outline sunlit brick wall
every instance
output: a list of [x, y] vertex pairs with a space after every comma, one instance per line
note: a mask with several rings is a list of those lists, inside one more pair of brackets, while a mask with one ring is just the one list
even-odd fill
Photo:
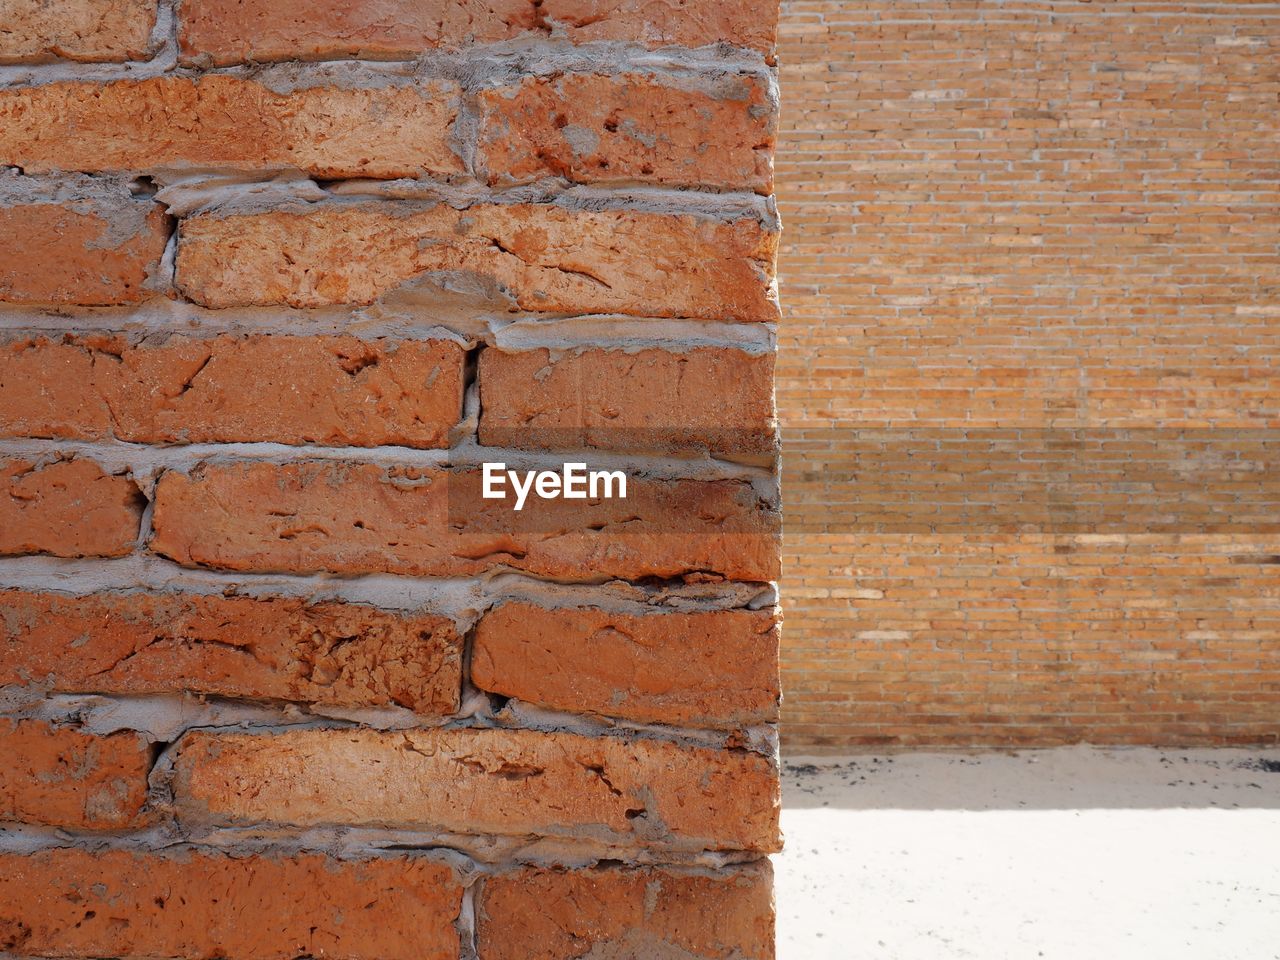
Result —
[[836, 745], [1274, 742], [1280, 735], [1280, 443], [1280, 10], [1267, 3], [879, 2], [784, 2], [779, 51], [784, 110], [777, 178], [784, 223], [779, 395], [785, 445], [784, 736], [793, 745]]

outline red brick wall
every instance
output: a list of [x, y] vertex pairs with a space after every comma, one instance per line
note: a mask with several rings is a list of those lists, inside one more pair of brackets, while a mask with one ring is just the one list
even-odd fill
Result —
[[[770, 195], [777, 116], [773, 6], [732, 0], [675, 6], [665, 0], [407, 0], [303, 3], [260, 0], [17, 0], [0, 29], [0, 560], [0, 953], [17, 957], [492, 960], [615, 955], [767, 960], [774, 955], [770, 853], [778, 848], [778, 507], [773, 376], [777, 218]], [[628, 476], [627, 499], [535, 502], [521, 514], [480, 494], [485, 461], [527, 469], [581, 462]]]
[[785, 1], [779, 51], [784, 108], [777, 180], [786, 232], [779, 262], [783, 298], [778, 397], [786, 450], [784, 729], [792, 745], [1044, 745], [1070, 742], [1184, 744], [1275, 742], [1280, 738], [1280, 505], [1275, 470], [1280, 441], [1280, 12], [1265, 3], [874, 2]]

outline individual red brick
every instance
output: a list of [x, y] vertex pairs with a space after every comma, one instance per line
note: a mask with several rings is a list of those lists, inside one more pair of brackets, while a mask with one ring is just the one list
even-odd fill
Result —
[[0, 685], [38, 683], [58, 692], [92, 692], [139, 695], [184, 691], [228, 697], [293, 701], [352, 707], [402, 706], [424, 715], [450, 715], [457, 710], [461, 685], [461, 641], [451, 620], [431, 615], [403, 616], [352, 603], [316, 602], [280, 596], [261, 598], [138, 593], [76, 597], [11, 590], [0, 592]]
[[777, 519], [747, 482], [629, 479], [626, 498], [531, 500], [520, 514], [513, 511], [513, 499], [481, 499], [481, 473], [382, 467], [359, 463], [304, 461], [281, 465], [268, 463], [204, 464], [189, 475], [166, 472], [156, 486], [152, 549], [185, 565], [250, 571], [358, 573], [385, 572], [416, 576], [468, 576], [501, 567], [568, 580], [688, 576], [766, 581], [776, 577]]
[[573, 42], [634, 41], [651, 46], [680, 45], [694, 47], [726, 42], [766, 51], [772, 50], [777, 22], [777, 7], [739, 0], [676, 6], [665, 0], [487, 0], [389, 0], [376, 4], [328, 0], [306, 3], [295, 0], [183, 0], [180, 39], [183, 56], [189, 60], [207, 57], [214, 63], [345, 58], [412, 59], [425, 50], [533, 36], [563, 37]]
[[294, 730], [263, 736], [194, 732], [184, 736], [176, 759], [173, 785], [177, 815], [192, 824], [286, 823], [298, 826], [344, 825], [412, 828], [484, 835], [554, 837], [587, 843], [680, 849], [777, 850], [778, 774], [770, 760], [758, 754], [690, 747], [669, 742], [507, 729], [434, 729], [386, 732], [370, 730]]
[[585, 349], [569, 353], [541, 349], [518, 352], [487, 348], [480, 356], [479, 375], [482, 402], [479, 435], [482, 444], [519, 448], [683, 451], [709, 449], [720, 454], [758, 454], [776, 449], [773, 395], [773, 354], [754, 355], [736, 349], [705, 347], [677, 353], [658, 349], [630, 350]]
[[768, 321], [777, 319], [777, 303], [771, 287], [777, 236], [752, 217], [723, 222], [704, 217], [623, 210], [583, 211], [552, 204], [478, 205], [461, 211], [442, 205], [392, 209], [375, 204], [321, 204], [305, 212], [272, 212], [229, 215], [210, 213], [187, 218], [181, 223], [176, 282], [187, 297], [203, 305], [218, 308], [257, 305], [323, 306], [329, 304], [368, 304], [406, 284], [429, 282], [440, 272], [471, 274], [505, 291], [493, 301], [496, 309]]
[[88, 62], [115, 62], [142, 58], [147, 54], [150, 36], [155, 22], [157, 7], [155, 0], [6, 0], [3, 6], [3, 26], [0, 30], [0, 64], [40, 62], [60, 58]]
[[711, 81], [700, 87], [688, 81], [665, 81], [655, 74], [629, 73], [614, 77], [589, 74], [562, 74], [553, 78], [529, 77], [514, 85], [489, 89], [480, 93], [479, 155], [492, 183], [528, 182], [546, 176], [561, 176], [576, 182], [641, 181], [678, 186], [707, 186], [725, 189], [750, 189], [767, 195], [772, 189], [772, 155], [777, 120], [764, 82], [747, 75]]
[[456, 960], [460, 944], [455, 922], [461, 910], [462, 886], [452, 868], [423, 857], [383, 857], [366, 861], [341, 861], [319, 854], [233, 856], [187, 850], [148, 853], [119, 850], [52, 849], [30, 854], [0, 854], [0, 950], [27, 956], [79, 958], [185, 957], [194, 960], [290, 960], [301, 955], [336, 960]]
[[443, 447], [461, 415], [465, 350], [454, 342], [365, 340], [350, 336], [265, 336], [194, 338], [177, 336], [138, 343], [119, 335], [67, 335], [56, 341], [43, 336], [18, 338], [0, 346], [0, 435], [86, 439], [110, 437], [141, 443], [272, 442], [367, 446]]
[[0, 459], [0, 550], [0, 554], [46, 553], [64, 557], [100, 556], [107, 557], [121, 556], [132, 551], [138, 536], [142, 507], [139, 489], [129, 477], [105, 473], [99, 465], [87, 459], [73, 459], [42, 465], [25, 459]]
[[[0, 821], [15, 821], [53, 826], [73, 830], [114, 830], [145, 826], [144, 808], [152, 759], [148, 741], [130, 732], [98, 736], [34, 721], [0, 721], [0, 805]], [[0, 942], [3, 938], [4, 922], [0, 918]]]
[[221, 167], [239, 169], [299, 168], [317, 177], [405, 177], [462, 172], [461, 162], [448, 143], [457, 112], [457, 86], [447, 81], [349, 88], [326, 84], [277, 93], [262, 82], [212, 74], [201, 78], [165, 77], [104, 83], [66, 82], [0, 91], [0, 163], [19, 166], [29, 173], [56, 170], [99, 171]]
[[771, 611], [726, 610], [709, 612], [627, 615], [589, 608], [546, 608], [513, 601], [485, 614], [475, 632], [471, 672], [473, 683], [481, 689], [557, 710], [594, 713], [642, 722], [721, 727], [776, 721], [779, 699], [777, 656], [779, 639], [776, 615]]
[[167, 242], [168, 232], [163, 209], [146, 198], [132, 196], [125, 185], [116, 183], [76, 184], [64, 190], [22, 177], [0, 179], [0, 234], [22, 240], [11, 244], [0, 262], [0, 303], [105, 306], [136, 303], [152, 295], [148, 281], [155, 273]]
[[727, 869], [715, 876], [658, 869], [621, 868], [569, 870], [525, 870], [484, 879], [477, 898], [477, 955], [480, 960], [561, 960], [572, 957], [680, 958], [684, 960], [774, 960], [774, 914], [771, 871], [767, 860], [756, 864]]

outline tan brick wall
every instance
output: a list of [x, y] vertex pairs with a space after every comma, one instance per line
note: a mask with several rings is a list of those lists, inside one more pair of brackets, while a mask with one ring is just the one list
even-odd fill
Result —
[[[771, 189], [778, 116], [774, 3], [651, 0], [0, 0], [0, 669], [0, 954], [14, 958], [250, 960], [562, 960], [585, 956], [773, 960], [772, 854], [779, 848], [777, 580], [781, 553], [774, 377], [778, 220]], [[483, 497], [485, 462], [528, 472], [579, 463], [626, 477], [627, 497], [514, 502]]]
[[1269, 3], [1025, 3], [789, 0], [783, 4], [779, 56], [784, 107], [777, 181], [786, 228], [779, 272], [784, 305], [777, 387], [785, 441], [784, 732], [791, 745], [1041, 745], [1071, 742], [1185, 744], [1280, 740], [1280, 493], [1275, 474], [1280, 434], [1280, 13]]

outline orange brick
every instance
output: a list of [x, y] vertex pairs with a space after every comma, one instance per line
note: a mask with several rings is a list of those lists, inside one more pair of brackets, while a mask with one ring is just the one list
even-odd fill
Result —
[[132, 551], [138, 536], [142, 505], [139, 490], [129, 477], [106, 474], [98, 464], [86, 459], [63, 460], [43, 465], [23, 459], [0, 459], [0, 482], [5, 490], [0, 499], [0, 555], [43, 553], [64, 557], [98, 556], [105, 557], [121, 556]]
[[471, 679], [478, 688], [557, 710], [594, 713], [643, 722], [720, 727], [775, 721], [779, 696], [777, 666], [778, 626], [774, 612], [737, 610], [711, 612], [626, 615], [588, 608], [545, 608], [523, 603], [507, 603], [485, 615], [475, 631]]
[[461, 910], [462, 885], [452, 868], [424, 857], [384, 857], [362, 862], [338, 860], [318, 854], [230, 855], [181, 849], [158, 853], [118, 850], [53, 849], [34, 854], [0, 854], [0, 949], [26, 955], [76, 958], [133, 957], [244, 958], [248, 960], [287, 960], [299, 956], [322, 956], [352, 960], [456, 960], [460, 940], [454, 924]]
[[194, 60], [207, 57], [217, 64], [256, 61], [358, 57], [378, 59], [411, 59], [425, 50], [528, 37], [566, 38], [573, 42], [632, 41], [652, 46], [681, 45], [693, 47], [725, 42], [771, 51], [777, 26], [777, 8], [736, 0], [676, 8], [664, 0], [546, 0], [534, 6], [525, 0], [392, 0], [377, 7], [331, 0], [308, 3], [261, 0], [185, 0], [182, 8], [180, 38], [184, 57]]
[[189, 475], [166, 472], [156, 486], [152, 549], [185, 565], [269, 572], [394, 573], [415, 576], [470, 576], [502, 566], [548, 577], [587, 581], [603, 576], [628, 578], [689, 576], [764, 581], [776, 574], [777, 519], [748, 483], [736, 481], [666, 481], [631, 478], [626, 499], [537, 501], [515, 514], [512, 499], [481, 499], [481, 473], [382, 467], [370, 464], [305, 461], [284, 465], [264, 463], [202, 465]]
[[461, 685], [461, 641], [451, 620], [431, 615], [402, 616], [359, 605], [281, 597], [260, 598], [137, 593], [74, 597], [10, 590], [0, 592], [0, 685], [39, 683], [54, 691], [146, 695], [186, 691], [235, 698], [295, 701], [351, 707], [402, 706], [424, 715], [449, 715], [457, 710]]
[[387, 732], [364, 730], [300, 730], [262, 736], [191, 733], [184, 738], [176, 763], [173, 787], [179, 817], [193, 824], [287, 823], [302, 826], [337, 824], [410, 828], [508, 836], [552, 837], [605, 846], [772, 851], [778, 849], [778, 780], [770, 760], [752, 753], [689, 747], [667, 742], [505, 729], [431, 730]]
[[479, 360], [481, 399], [480, 440], [483, 444], [534, 449], [590, 449], [680, 451], [708, 449], [720, 454], [752, 455], [772, 451], [776, 446], [772, 388], [773, 357], [731, 349], [706, 347], [678, 353], [659, 350], [581, 350], [553, 355], [546, 348], [521, 352], [485, 349]]
[[19, 240], [0, 261], [0, 303], [103, 306], [137, 303], [149, 297], [168, 238], [163, 208], [142, 197], [134, 198], [124, 184], [78, 181], [65, 190], [33, 180], [15, 177], [0, 181], [0, 233]]
[[[443, 206], [390, 210], [378, 205], [319, 205], [310, 211], [194, 216], [181, 222], [176, 281], [184, 294], [198, 303], [215, 308], [280, 304], [306, 308], [341, 303], [366, 304], [413, 282], [428, 282], [438, 271], [461, 271], [499, 284], [506, 294], [494, 296], [496, 309], [768, 321], [777, 317], [776, 301], [769, 287], [777, 236], [752, 218], [721, 222], [690, 215], [670, 215], [622, 210], [587, 212], [556, 205], [474, 206], [462, 211]], [[664, 291], [661, 298], [652, 296], [656, 285]]]
[[461, 415], [465, 350], [453, 342], [364, 340], [349, 336], [265, 336], [194, 338], [175, 336], [152, 343], [115, 335], [67, 336], [55, 341], [45, 337], [20, 337], [0, 346], [0, 435], [81, 439], [115, 438], [140, 443], [272, 442], [364, 446], [443, 447]]
[[0, 91], [0, 163], [20, 166], [30, 174], [62, 169], [90, 172], [221, 167], [252, 170], [298, 168], [318, 177], [406, 177], [460, 173], [464, 167], [448, 141], [458, 112], [458, 88], [446, 80], [352, 88], [321, 85], [279, 93], [260, 82], [219, 75], [196, 78], [168, 77], [100, 83], [66, 82]]
[[[143, 809], [147, 796], [147, 780], [151, 765], [151, 748], [144, 738], [128, 733], [97, 736], [33, 721], [0, 720], [0, 752], [6, 759], [0, 767], [0, 820], [52, 826], [73, 830], [115, 830], [135, 828], [147, 825]], [[0, 944], [5, 929], [0, 917]]]
[[154, 0], [68, 0], [52, 3], [47, 0], [8, 0], [4, 6], [5, 23], [0, 38], [0, 64], [41, 62], [61, 58], [86, 62], [116, 62], [145, 57], [148, 50], [150, 35], [155, 23], [157, 6]]

